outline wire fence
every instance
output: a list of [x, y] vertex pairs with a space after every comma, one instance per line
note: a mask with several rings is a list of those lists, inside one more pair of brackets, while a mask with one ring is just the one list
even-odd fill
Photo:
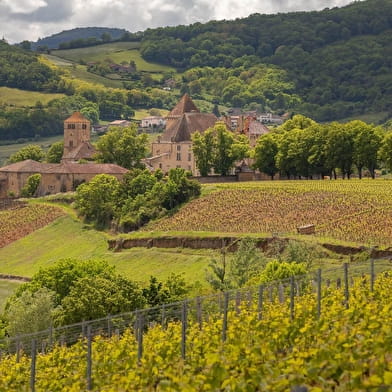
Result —
[[[244, 309], [257, 311], [259, 320], [263, 318], [263, 310], [267, 303], [288, 303], [290, 318], [295, 319], [295, 303], [301, 300], [301, 295], [312, 293], [316, 296], [316, 314], [319, 318], [323, 311], [322, 300], [330, 291], [325, 288], [341, 288], [344, 294], [344, 304], [347, 309], [350, 305], [350, 288], [353, 284], [356, 277], [363, 277], [364, 284], [373, 292], [375, 279], [380, 273], [390, 271], [392, 264], [390, 260], [371, 260], [365, 263], [346, 263], [342, 266], [325, 270], [320, 269], [309, 274], [263, 284], [256, 286], [222, 292], [206, 296], [193, 298], [173, 303], [116, 315], [109, 315], [103, 318], [45, 330], [40, 332], [7, 338], [0, 341], [0, 360], [8, 355], [15, 355], [18, 363], [23, 355], [28, 355], [30, 359], [29, 381], [26, 378], [26, 389], [34, 392], [37, 381], [37, 369], [40, 365], [39, 355], [46, 353], [56, 346], [69, 346], [80, 341], [84, 342], [84, 350], [82, 355], [86, 368], [85, 389], [93, 390], [94, 364], [94, 358], [92, 350], [92, 341], [95, 336], [110, 337], [119, 336], [127, 330], [132, 331], [135, 337], [135, 359], [136, 363], [140, 362], [143, 356], [143, 336], [149, 328], [159, 325], [164, 329], [173, 321], [181, 323], [181, 337], [179, 353], [179, 357], [186, 361], [187, 353], [187, 331], [190, 323], [197, 323], [202, 330], [204, 324], [218, 319], [222, 321], [221, 340], [225, 342], [229, 321], [229, 314], [239, 315]], [[38, 373], [45, 374], [45, 370], [41, 369]]]

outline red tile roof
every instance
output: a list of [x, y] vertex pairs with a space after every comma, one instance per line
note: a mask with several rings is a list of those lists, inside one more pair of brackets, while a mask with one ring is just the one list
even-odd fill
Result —
[[64, 121], [65, 123], [72, 122], [70, 123], [81, 122], [89, 122], [89, 120], [83, 116], [80, 112], [74, 112], [71, 116]]

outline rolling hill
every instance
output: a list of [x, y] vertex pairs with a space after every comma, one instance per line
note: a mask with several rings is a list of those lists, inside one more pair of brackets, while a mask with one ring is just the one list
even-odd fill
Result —
[[127, 31], [124, 29], [115, 28], [97, 27], [81, 27], [68, 30], [40, 39], [35, 42], [31, 42], [31, 46], [32, 50], [36, 50], [40, 47], [46, 47], [49, 49], [57, 49], [61, 43], [69, 42], [75, 40], [82, 39], [95, 38], [100, 40], [104, 33], [110, 34], [111, 38], [114, 40], [121, 38]]

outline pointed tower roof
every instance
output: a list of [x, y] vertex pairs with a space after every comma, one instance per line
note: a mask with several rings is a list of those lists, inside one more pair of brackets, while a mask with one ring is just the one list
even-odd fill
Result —
[[64, 121], [65, 123], [72, 122], [70, 123], [81, 122], [89, 122], [89, 120], [83, 116], [80, 112], [74, 112], [71, 116]]
[[189, 113], [194, 112], [200, 113], [199, 109], [196, 106], [188, 94], [184, 94], [184, 95], [181, 99], [168, 115], [167, 118], [173, 117], [177, 117], [181, 116], [185, 113]]

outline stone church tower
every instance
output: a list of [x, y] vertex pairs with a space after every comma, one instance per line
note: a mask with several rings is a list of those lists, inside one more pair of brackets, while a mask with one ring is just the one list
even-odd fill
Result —
[[96, 151], [90, 142], [91, 130], [91, 122], [83, 116], [80, 112], [75, 112], [69, 118], [64, 121], [64, 150], [62, 160], [63, 162], [78, 161], [81, 159], [91, 159]]

